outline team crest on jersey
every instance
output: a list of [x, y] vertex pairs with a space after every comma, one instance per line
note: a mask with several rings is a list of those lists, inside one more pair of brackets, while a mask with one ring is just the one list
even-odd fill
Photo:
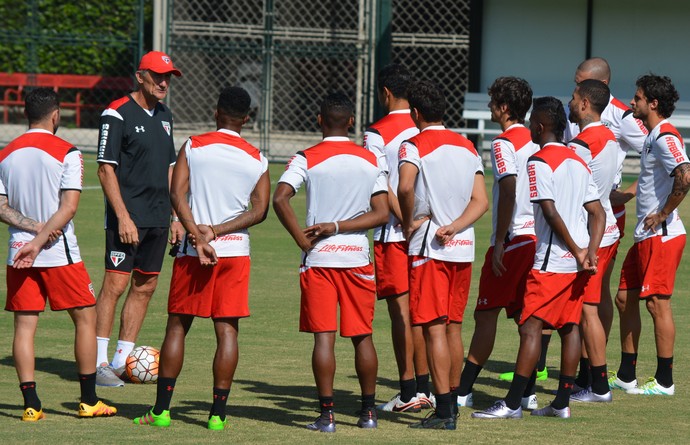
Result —
[[119, 266], [124, 260], [126, 256], [124, 252], [112, 251], [111, 251], [109, 256], [112, 263], [115, 267]]
[[169, 137], [171, 133], [171, 126], [169, 122], [165, 121], [161, 121], [162, 125]]

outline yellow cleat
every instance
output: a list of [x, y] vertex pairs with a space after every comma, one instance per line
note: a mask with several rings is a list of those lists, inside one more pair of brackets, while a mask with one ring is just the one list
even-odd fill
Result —
[[45, 418], [45, 414], [43, 413], [42, 409], [36, 410], [30, 407], [25, 409], [22, 417], [22, 421], [36, 422]]
[[114, 407], [108, 405], [99, 400], [95, 405], [91, 406], [83, 402], [79, 404], [79, 408], [78, 417], [91, 417], [112, 416], [117, 413], [117, 409]]

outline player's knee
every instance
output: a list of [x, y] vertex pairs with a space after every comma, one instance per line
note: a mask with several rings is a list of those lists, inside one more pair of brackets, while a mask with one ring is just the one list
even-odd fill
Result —
[[619, 291], [616, 295], [615, 302], [617, 308], [619, 312], [621, 312], [625, 311], [627, 300], [627, 293], [623, 291]]

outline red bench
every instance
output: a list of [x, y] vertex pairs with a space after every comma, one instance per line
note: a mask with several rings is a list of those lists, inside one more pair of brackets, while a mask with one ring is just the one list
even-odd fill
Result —
[[62, 89], [76, 90], [72, 100], [61, 101], [61, 107], [75, 110], [75, 123], [77, 127], [81, 127], [81, 111], [87, 109], [103, 109], [108, 103], [84, 103], [82, 92], [99, 89], [112, 90], [130, 91], [133, 85], [132, 79], [128, 77], [107, 77], [92, 75], [55, 74], [5, 73], [0, 73], [0, 87], [6, 87], [0, 104], [3, 108], [3, 122], [8, 124], [10, 108], [24, 106], [23, 92], [26, 87], [51, 87], [57, 92]]

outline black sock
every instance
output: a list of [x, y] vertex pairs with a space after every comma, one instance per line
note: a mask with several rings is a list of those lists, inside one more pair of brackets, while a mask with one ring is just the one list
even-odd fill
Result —
[[430, 379], [430, 375], [428, 374], [418, 375], [416, 377], [416, 393], [424, 393], [428, 398], [431, 394], [429, 383]]
[[157, 392], [156, 401], [153, 410], [153, 414], [157, 415], [161, 415], [164, 410], [169, 410], [176, 382], [176, 378], [163, 378], [159, 377], [157, 384]]
[[320, 411], [322, 415], [325, 413], [332, 413], [332, 412], [334, 408], [334, 401], [333, 396], [327, 397], [323, 397], [319, 396], [319, 403]]
[[507, 407], [513, 410], [517, 409], [521, 404], [521, 399], [530, 378], [525, 376], [515, 373], [512, 381], [507, 395], [505, 401]]
[[24, 409], [32, 408], [38, 411], [42, 408], [41, 402], [37, 395], [36, 388], [36, 382], [31, 381], [29, 382], [22, 382], [19, 386], [23, 396], [24, 400]]
[[625, 382], [631, 382], [636, 379], [636, 369], [637, 353], [629, 353], [621, 352], [621, 362], [617, 373], [617, 377], [621, 380]]
[[672, 368], [673, 370], [673, 357], [665, 358], [657, 357], [657, 368], [655, 376], [656, 379], [659, 384], [667, 388], [673, 385]]
[[581, 357], [580, 359], [579, 372], [575, 382], [579, 387], [583, 388], [587, 388], [591, 386], [592, 382], [590, 366], [589, 358]]
[[407, 380], [400, 380], [400, 397], [402, 402], [406, 403], [416, 396], [416, 389], [417, 385], [416, 384], [415, 379], [411, 379]]
[[472, 391], [473, 385], [477, 378], [483, 367], [468, 360], [465, 362], [465, 366], [462, 372], [460, 382], [457, 393], [460, 396], [466, 396]]
[[596, 394], [603, 395], [611, 391], [608, 384], [607, 365], [605, 364], [601, 366], [594, 366], [590, 367], [592, 380], [591, 383], [592, 391]]
[[541, 371], [545, 369], [546, 365], [546, 359], [550, 341], [551, 339], [551, 334], [542, 334], [541, 341], [541, 354], [539, 360], [537, 364], [537, 370]]
[[361, 399], [361, 407], [363, 411], [375, 407], [375, 394], [362, 394]]
[[532, 373], [528, 381], [524, 391], [522, 397], [528, 397], [534, 394], [535, 394], [535, 387], [537, 374], [537, 370], [535, 369]]
[[79, 374], [79, 378], [81, 394], [80, 401], [89, 405], [93, 406], [98, 402], [98, 398], [96, 394], [96, 374], [95, 372], [91, 374]]
[[451, 403], [452, 399], [452, 395], [451, 392], [443, 394], [436, 394], [436, 416], [444, 419], [451, 418], [453, 414], [452, 413]]
[[563, 409], [569, 406], [569, 401], [575, 379], [574, 376], [565, 376], [561, 375], [559, 378], [559, 384], [556, 396], [551, 405], [554, 409]]
[[231, 389], [223, 389], [215, 387], [213, 389], [213, 402], [209, 418], [214, 415], [219, 416], [221, 420], [225, 420], [226, 416], [226, 408], [227, 400]]

